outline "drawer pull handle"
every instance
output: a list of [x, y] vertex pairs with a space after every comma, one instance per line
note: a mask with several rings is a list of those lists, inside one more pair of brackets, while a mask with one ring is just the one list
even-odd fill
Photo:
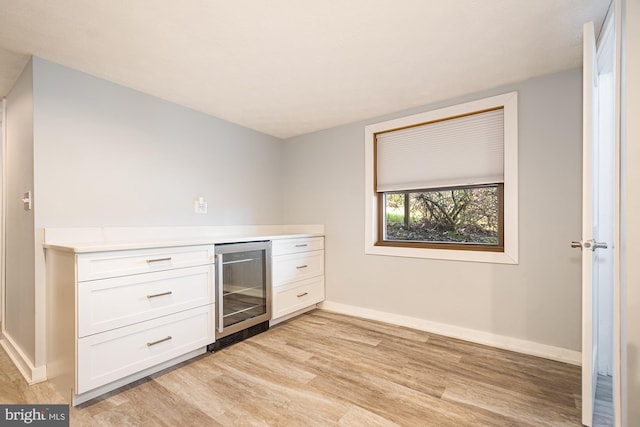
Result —
[[303, 292], [305, 293], [299, 294], [296, 296], [299, 298], [303, 297], [309, 294], [308, 293], [308, 292]]
[[166, 257], [166, 258], [148, 259], [146, 262], [150, 264], [153, 263], [158, 262], [171, 261], [172, 259], [172, 257]]
[[164, 342], [171, 340], [173, 338], [170, 336], [168, 336], [164, 338], [156, 341], [146, 343], [148, 347], [152, 347], [153, 346], [161, 343]]
[[171, 295], [172, 293], [172, 291], [169, 291], [165, 292], [151, 295], [147, 295], [147, 298], [150, 299], [162, 296]]
[[295, 247], [306, 247], [309, 245], [307, 244], [296, 244]]
[[302, 266], [297, 266], [296, 269], [301, 269], [306, 268], [309, 266], [307, 265], [300, 265]]

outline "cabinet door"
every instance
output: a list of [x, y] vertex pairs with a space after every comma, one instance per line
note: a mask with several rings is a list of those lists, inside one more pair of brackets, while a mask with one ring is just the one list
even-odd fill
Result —
[[309, 238], [277, 239], [272, 241], [272, 256], [311, 251], [320, 250], [324, 249], [324, 237], [311, 237]]
[[283, 286], [274, 290], [274, 303], [273, 318], [275, 319], [320, 302], [324, 300], [324, 275]]
[[214, 313], [213, 304], [194, 309], [98, 334], [92, 335], [78, 340], [77, 375], [76, 394], [80, 394], [109, 383], [210, 344], [214, 341]]
[[270, 280], [268, 276], [267, 247], [250, 250], [242, 250], [218, 254], [218, 281], [217, 285], [219, 294], [218, 309], [222, 311], [221, 315], [218, 320], [227, 333], [233, 329], [229, 328], [235, 325], [238, 329], [244, 321], [261, 317], [268, 319], [270, 315], [270, 294], [268, 293]]
[[273, 257], [273, 263], [272, 267], [273, 275], [273, 287], [279, 286], [296, 281], [302, 280], [316, 276], [320, 276], [324, 274], [324, 250], [305, 252], [296, 254], [284, 255]]
[[132, 250], [82, 254], [78, 255], [77, 260], [78, 267], [77, 278], [78, 282], [152, 272], [161, 271], [194, 266], [205, 265], [213, 263], [213, 245], [204, 245], [200, 246], [192, 246], [154, 249]]
[[78, 337], [82, 337], [192, 308], [214, 303], [213, 280], [213, 267], [209, 265], [195, 267], [84, 282], [78, 284]]

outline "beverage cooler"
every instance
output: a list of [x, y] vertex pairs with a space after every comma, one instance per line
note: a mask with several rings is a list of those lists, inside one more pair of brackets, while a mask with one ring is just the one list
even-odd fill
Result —
[[216, 286], [216, 341], [210, 350], [216, 350], [232, 343], [268, 329], [268, 323], [271, 317], [271, 241], [267, 241], [238, 243], [215, 245], [216, 260], [215, 264], [216, 272], [215, 278]]

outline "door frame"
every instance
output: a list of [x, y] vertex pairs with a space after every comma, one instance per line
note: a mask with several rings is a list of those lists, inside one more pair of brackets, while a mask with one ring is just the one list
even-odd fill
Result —
[[603, 22], [601, 31], [596, 41], [599, 42], [602, 37], [606, 37], [605, 31], [611, 31], [610, 37], [613, 37], [613, 44], [611, 53], [613, 57], [611, 64], [614, 83], [612, 98], [613, 120], [612, 126], [613, 130], [612, 150], [613, 160], [613, 210], [612, 214], [613, 228], [611, 239], [613, 263], [612, 292], [612, 325], [613, 345], [612, 354], [613, 402], [614, 426], [618, 427], [622, 426], [622, 359], [621, 308], [622, 303], [621, 284], [621, 230], [620, 226], [621, 216], [621, 116], [622, 87], [621, 70], [622, 38], [622, 0], [613, 0]]
[[613, 241], [613, 322], [613, 400], [614, 426], [618, 427], [622, 426], [622, 327], [621, 310], [622, 304], [621, 281], [621, 163], [621, 137], [622, 79], [621, 69], [622, 47], [622, 0], [613, 0], [609, 12], [613, 14], [614, 58], [613, 63], [614, 89], [613, 100], [614, 116], [614, 145], [613, 149], [614, 163], [613, 178], [614, 182]]
[[582, 190], [582, 228], [580, 245], [581, 249], [582, 317], [582, 382], [581, 386], [582, 406], [582, 425], [591, 426], [593, 418], [597, 372], [594, 373], [594, 365], [597, 358], [597, 337], [594, 341], [594, 313], [597, 320], [597, 313], [594, 309], [594, 298], [598, 297], [594, 290], [593, 263], [594, 251], [591, 246], [594, 242], [593, 229], [593, 219], [594, 171], [593, 162], [595, 139], [597, 135], [595, 128], [598, 122], [598, 117], [596, 108], [597, 86], [596, 40], [593, 22], [586, 22], [583, 27], [583, 107]]
[[1, 108], [2, 120], [0, 124], [0, 326], [0, 341], [4, 340], [4, 333], [6, 329], [6, 314], [5, 305], [6, 297], [5, 293], [6, 249], [5, 235], [6, 219], [5, 210], [6, 212], [6, 167], [7, 133], [7, 100], [3, 96], [0, 108]]

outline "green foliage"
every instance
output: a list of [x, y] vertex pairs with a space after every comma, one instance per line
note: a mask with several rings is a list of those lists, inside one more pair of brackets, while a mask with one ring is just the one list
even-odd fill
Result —
[[[409, 198], [403, 193], [386, 194], [387, 238], [402, 240], [443, 241], [483, 243], [488, 244], [498, 244], [498, 211], [499, 207], [497, 186], [463, 188], [409, 193]], [[410, 220], [405, 224], [404, 210], [407, 200], [409, 204]]]
[[386, 216], [386, 220], [387, 224], [392, 224], [396, 223], [400, 224], [404, 223], [404, 216], [403, 214], [391, 213], [387, 213]]

